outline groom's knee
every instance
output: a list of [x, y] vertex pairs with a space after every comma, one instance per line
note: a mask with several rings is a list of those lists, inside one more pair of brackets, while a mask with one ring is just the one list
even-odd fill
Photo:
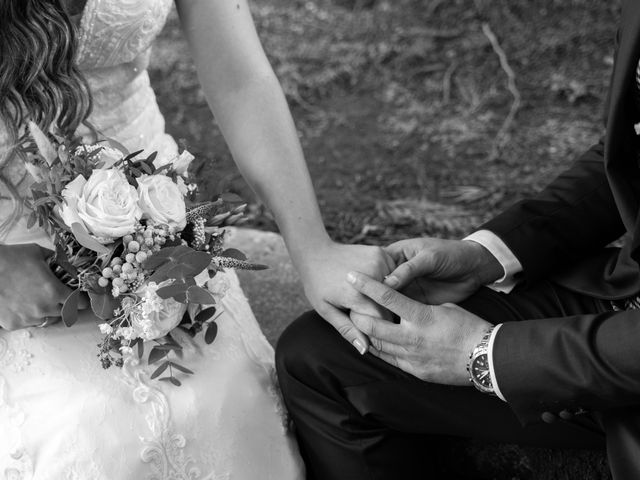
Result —
[[312, 366], [323, 362], [322, 358], [325, 350], [322, 346], [329, 344], [332, 332], [332, 327], [325, 322], [315, 311], [309, 311], [302, 315], [286, 328], [280, 337], [276, 349], [276, 366], [281, 382], [286, 382], [286, 377], [292, 376], [300, 378], [307, 377]]

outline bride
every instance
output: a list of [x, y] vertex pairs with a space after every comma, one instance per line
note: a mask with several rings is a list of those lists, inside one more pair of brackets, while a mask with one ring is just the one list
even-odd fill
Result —
[[[29, 179], [16, 148], [30, 119], [44, 129], [89, 135], [85, 120], [104, 134], [132, 149], [142, 146], [171, 159], [177, 152], [175, 141], [166, 134], [146, 70], [151, 46], [171, 7], [170, 0], [1, 0], [0, 5], [0, 161], [3, 190], [0, 206], [3, 220], [0, 259], [0, 478], [29, 480], [226, 479], [301, 479], [304, 470], [286, 423], [274, 378], [273, 351], [262, 335], [232, 271], [226, 274], [232, 287], [224, 299], [218, 339], [211, 345], [193, 341], [185, 347], [185, 362], [197, 372], [179, 387], [149, 380], [150, 368], [131, 359], [123, 368], [102, 369], [94, 353], [100, 334], [89, 314], [70, 329], [55, 321], [69, 290], [52, 275], [45, 260], [52, 243], [41, 230], [27, 228], [21, 199], [28, 193]], [[348, 270], [357, 270], [380, 278], [390, 270], [390, 262], [377, 247], [339, 245], [330, 240], [324, 228], [293, 123], [280, 88], [258, 40], [246, 0], [177, 0], [177, 9], [194, 57], [203, 89], [238, 166], [249, 184], [273, 211], [312, 305], [360, 351], [365, 350], [367, 339], [350, 325], [345, 309], [367, 310], [373, 307], [342, 282]]]

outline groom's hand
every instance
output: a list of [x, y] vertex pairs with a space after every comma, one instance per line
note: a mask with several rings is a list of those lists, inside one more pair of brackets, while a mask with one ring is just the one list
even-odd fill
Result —
[[504, 273], [503, 268], [494, 256], [483, 246], [473, 241], [447, 240], [435, 238], [425, 237], [400, 241], [383, 248], [393, 259], [397, 266], [386, 278], [385, 283], [396, 290], [401, 290], [414, 281], [421, 291], [421, 297], [426, 303], [437, 305], [450, 302], [455, 303], [460, 302], [472, 294], [482, 286], [498, 280]]
[[455, 305], [432, 306], [417, 302], [361, 273], [352, 272], [348, 276], [348, 281], [360, 292], [381, 306], [391, 311], [401, 318], [398, 324], [373, 316], [352, 313], [350, 317], [359, 330], [368, 335], [371, 342], [370, 353], [416, 377], [429, 382], [451, 385], [469, 385], [466, 365], [472, 350], [480, 341], [490, 324], [479, 317]]

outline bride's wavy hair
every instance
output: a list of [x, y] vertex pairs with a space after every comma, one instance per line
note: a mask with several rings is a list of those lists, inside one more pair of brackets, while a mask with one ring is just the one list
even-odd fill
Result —
[[6, 152], [0, 152], [0, 181], [6, 188], [13, 203], [13, 210], [7, 219], [0, 220], [0, 239], [4, 237], [10, 228], [21, 217], [24, 206], [16, 188], [6, 174], [7, 167], [15, 158], [23, 156], [20, 147], [28, 134], [26, 126], [29, 120], [33, 121], [44, 131], [54, 131], [63, 135], [72, 134], [89, 115], [92, 104], [88, 84], [76, 65], [77, 41], [76, 29], [61, 0], [0, 0], [0, 128], [5, 127], [8, 136]]

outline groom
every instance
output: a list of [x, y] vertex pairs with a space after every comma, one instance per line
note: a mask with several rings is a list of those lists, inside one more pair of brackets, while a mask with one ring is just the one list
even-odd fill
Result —
[[[386, 248], [401, 265], [382, 283], [355, 272], [347, 279], [358, 291], [397, 315], [395, 322], [351, 312], [352, 322], [372, 340], [369, 352], [362, 356], [314, 313], [307, 313], [291, 325], [281, 338], [277, 353], [277, 366], [284, 395], [295, 424], [310, 478], [321, 480], [430, 478], [430, 443], [443, 435], [557, 447], [606, 447], [614, 480], [640, 478], [640, 262], [640, 1], [624, 0], [615, 62], [606, 111], [606, 136], [538, 195], [515, 205], [460, 242], [426, 238], [403, 241]], [[622, 248], [606, 247], [622, 235]]]

